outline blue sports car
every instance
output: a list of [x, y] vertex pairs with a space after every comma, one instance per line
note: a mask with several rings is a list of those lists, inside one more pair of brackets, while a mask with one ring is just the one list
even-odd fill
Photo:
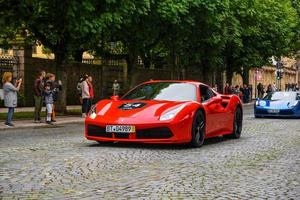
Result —
[[298, 92], [281, 92], [280, 91], [276, 92], [269, 93], [262, 99], [257, 99], [255, 104], [254, 107], [254, 113], [256, 118], [263, 117], [283, 117], [300, 118], [300, 93]]

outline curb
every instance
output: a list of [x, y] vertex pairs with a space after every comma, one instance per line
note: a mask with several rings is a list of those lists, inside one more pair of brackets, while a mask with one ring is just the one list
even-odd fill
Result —
[[16, 120], [14, 121], [15, 127], [6, 127], [4, 124], [4, 122], [2, 122], [1, 121], [0, 130], [11, 130], [24, 129], [35, 128], [33, 129], [46, 128], [50, 128], [59, 127], [60, 125], [71, 124], [84, 124], [84, 120], [83, 118], [73, 119], [66, 121], [59, 121], [59, 119], [58, 117], [58, 121], [53, 124], [54, 125], [49, 125], [45, 123], [41, 123], [37, 124], [31, 121], [25, 120], [27, 121], [21, 120]]

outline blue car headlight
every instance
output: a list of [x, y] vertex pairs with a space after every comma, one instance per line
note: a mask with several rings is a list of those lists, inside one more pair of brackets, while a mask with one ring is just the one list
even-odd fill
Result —
[[290, 108], [293, 108], [297, 106], [298, 102], [297, 100], [296, 102], [295, 102], [292, 104], [288, 104], [289, 109]]
[[266, 106], [266, 101], [265, 101], [259, 100], [261, 101], [256, 101], [256, 106], [262, 106], [262, 107]]

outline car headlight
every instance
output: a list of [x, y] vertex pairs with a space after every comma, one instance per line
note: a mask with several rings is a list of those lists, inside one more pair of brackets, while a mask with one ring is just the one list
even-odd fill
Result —
[[298, 101], [297, 101], [292, 104], [288, 104], [289, 109], [290, 108], [294, 108], [298, 103]]
[[259, 101], [256, 101], [256, 106], [259, 106]]
[[164, 113], [160, 116], [160, 120], [163, 121], [172, 119], [183, 109], [185, 105], [182, 105], [180, 106], [165, 113]]
[[266, 101], [257, 101], [256, 104], [256, 106], [263, 106], [261, 107], [266, 106]]
[[97, 106], [96, 105], [92, 105], [92, 106], [88, 114], [88, 117], [92, 119], [95, 119], [97, 115], [96, 112], [96, 108]]

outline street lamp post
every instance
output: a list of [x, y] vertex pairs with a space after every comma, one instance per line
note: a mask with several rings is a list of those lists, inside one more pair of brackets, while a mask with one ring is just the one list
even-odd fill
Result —
[[278, 75], [277, 74], [277, 79], [279, 86], [279, 90], [281, 90], [281, 81], [283, 73], [283, 64], [280, 59], [276, 64]]

